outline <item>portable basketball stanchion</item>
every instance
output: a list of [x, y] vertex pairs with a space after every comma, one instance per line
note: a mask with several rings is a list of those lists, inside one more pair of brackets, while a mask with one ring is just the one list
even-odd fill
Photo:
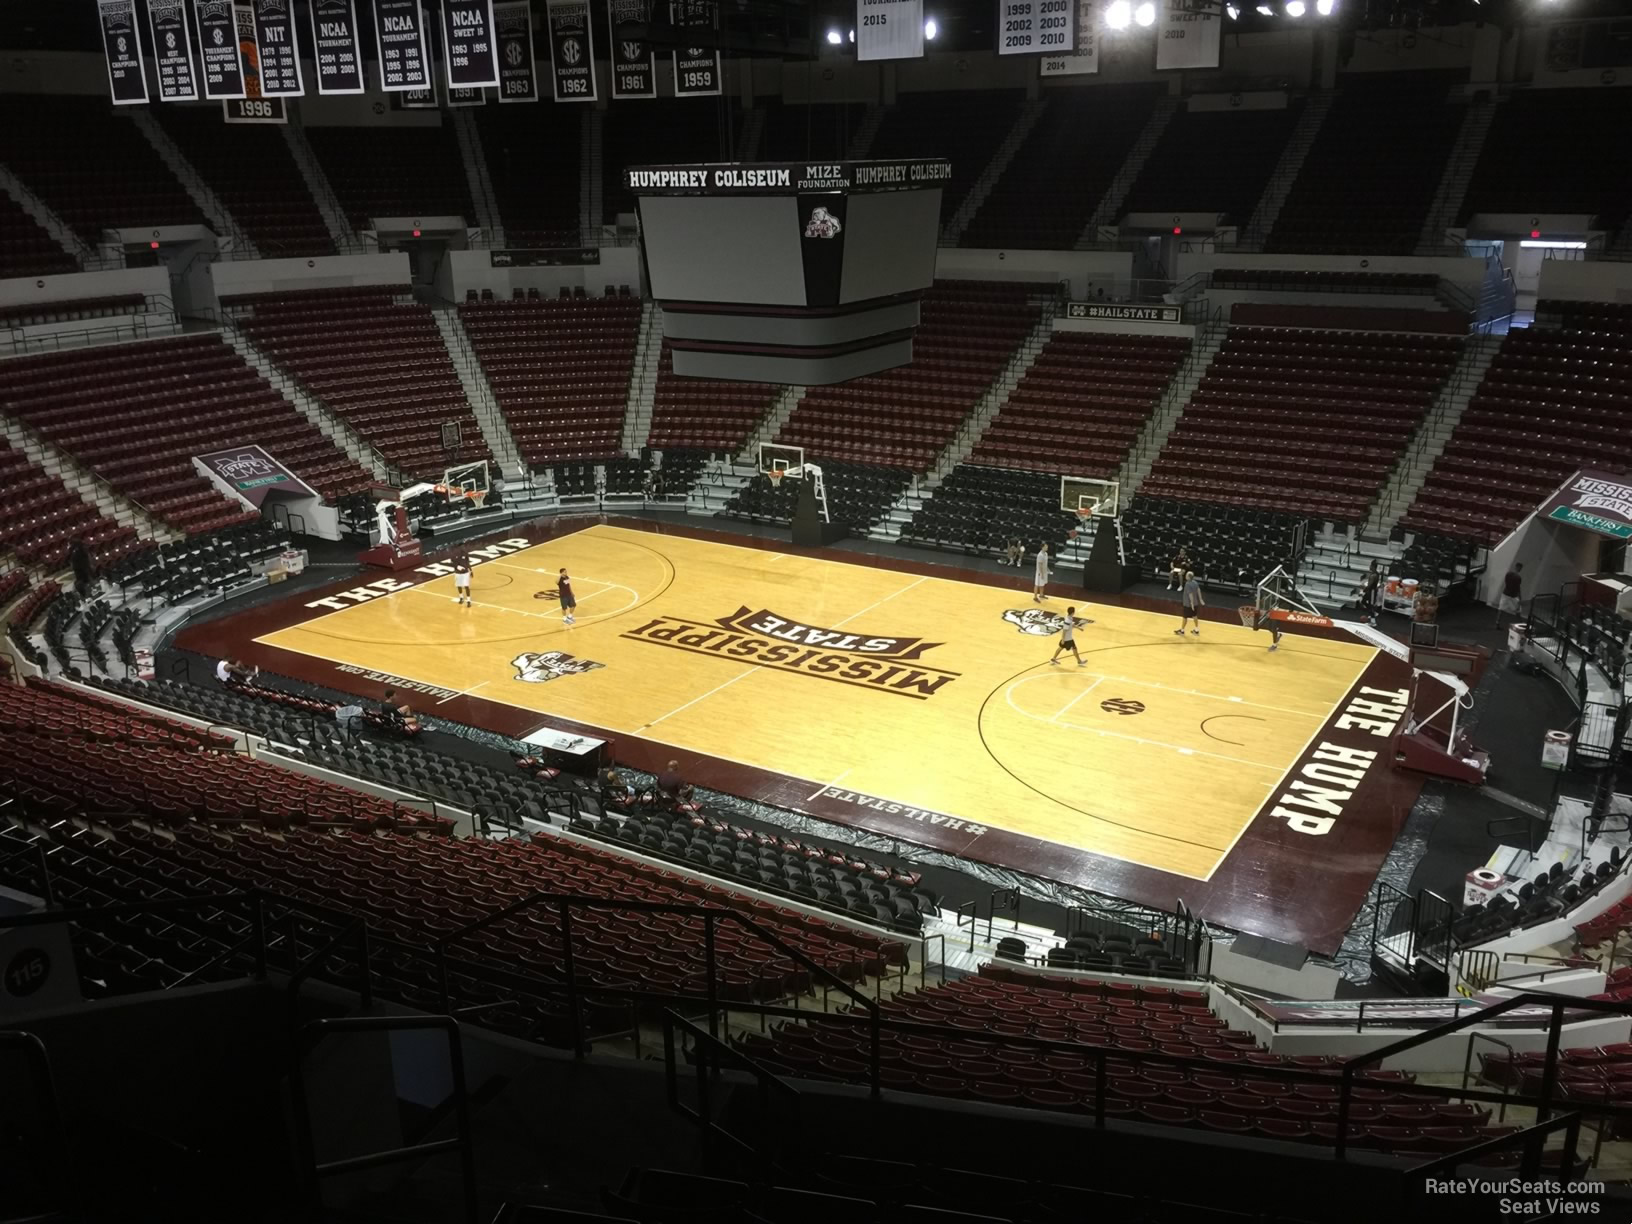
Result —
[[1483, 784], [1490, 764], [1489, 752], [1474, 745], [1462, 725], [1464, 712], [1473, 708], [1471, 687], [1455, 674], [1424, 666], [1425, 656], [1441, 664], [1451, 655], [1445, 648], [1428, 651], [1415, 647], [1411, 648], [1412, 680], [1407, 717], [1395, 739], [1395, 766], [1475, 786]]
[[1240, 605], [1238, 610], [1246, 627], [1256, 628], [1268, 620], [1330, 628], [1334, 623], [1332, 619], [1320, 612], [1283, 566], [1277, 566], [1257, 584], [1254, 605]]

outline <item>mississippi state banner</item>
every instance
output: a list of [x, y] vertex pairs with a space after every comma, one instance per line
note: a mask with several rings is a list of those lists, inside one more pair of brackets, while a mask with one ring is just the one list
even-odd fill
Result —
[[432, 88], [428, 35], [420, 0], [374, 0], [376, 41], [383, 89], [390, 92], [424, 91]]
[[365, 91], [362, 66], [360, 38], [355, 10], [355, 0], [313, 0], [310, 8], [318, 93], [323, 94], [359, 94]]
[[442, 32], [448, 85], [450, 89], [496, 86], [498, 81], [493, 5], [491, 0], [442, 0]]
[[924, 13], [922, 0], [857, 0], [856, 29], [856, 48], [858, 61], [916, 58], [924, 56]]
[[[719, 50], [702, 47], [691, 47], [673, 52], [674, 87], [676, 96], [719, 95], [722, 91], [721, 67]], [[711, 0], [671, 0], [670, 8], [673, 24], [679, 27], [695, 27], [712, 31], [715, 23], [715, 8]]]
[[254, 36], [257, 53], [261, 97], [303, 96], [304, 89], [291, 0], [253, 0]]
[[1070, 54], [1046, 55], [1042, 59], [1040, 72], [1042, 76], [1096, 74], [1099, 70], [1097, 35], [1095, 24], [1098, 16], [1095, 0], [1078, 0], [1075, 52]]
[[197, 101], [197, 83], [187, 26], [185, 0], [147, 0], [158, 83], [158, 94], [161, 102]]
[[529, 0], [504, 0], [494, 5], [499, 65], [498, 102], [503, 103], [537, 102], [539, 98], [530, 4]]
[[1222, 18], [1213, 0], [1164, 0], [1158, 28], [1156, 70], [1215, 69], [1220, 65]]
[[550, 0], [546, 11], [549, 25], [554, 100], [558, 102], [594, 102], [597, 98], [589, 0]]
[[112, 102], [116, 105], [146, 104], [148, 100], [147, 86], [142, 66], [142, 47], [134, 9], [134, 0], [98, 0], [99, 17], [105, 48]]
[[195, 26], [200, 41], [204, 96], [208, 100], [245, 98], [244, 68], [241, 56], [237, 14], [231, 0], [195, 0]]
[[657, 94], [655, 82], [655, 55], [645, 40], [626, 37], [620, 32], [619, 26], [647, 22], [649, 18], [649, 0], [607, 0], [610, 36], [611, 40], [612, 94], [613, 99], [636, 98], [655, 98]]

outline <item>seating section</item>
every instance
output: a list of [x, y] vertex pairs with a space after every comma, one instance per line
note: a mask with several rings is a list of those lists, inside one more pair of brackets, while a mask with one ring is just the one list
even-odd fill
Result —
[[1632, 211], [1632, 166], [1626, 158], [1602, 156], [1632, 128], [1632, 97], [1623, 89], [1516, 90], [1498, 107], [1464, 198], [1459, 223], [1465, 224], [1475, 213], [1586, 214], [1596, 217], [1598, 227], [1612, 232], [1623, 227]]
[[224, 129], [219, 111], [213, 107], [160, 106], [152, 109], [189, 163], [197, 170], [264, 258], [278, 258], [335, 254], [335, 245], [278, 126], [247, 124]]
[[638, 101], [615, 102], [605, 113], [603, 128], [603, 222], [612, 225], [620, 213], [634, 213], [637, 204], [622, 179], [626, 167], [644, 165], [733, 161], [733, 149], [720, 130], [721, 110], [715, 98], [669, 99], [656, 106]]
[[29, 572], [21, 567], [8, 569], [0, 573], [0, 608], [4, 608], [22, 596], [27, 590], [30, 584]]
[[1208, 287], [1224, 290], [1259, 290], [1273, 292], [1302, 292], [1326, 294], [1371, 294], [1432, 296], [1440, 279], [1433, 273], [1380, 273], [1356, 271], [1307, 271], [1284, 269], [1220, 269], [1211, 271]]
[[208, 334], [18, 358], [0, 363], [0, 398], [11, 412], [152, 514], [174, 528], [192, 534], [259, 517], [221, 494], [192, 467], [193, 456], [248, 443], [257, 443], [327, 499], [368, 486], [371, 478], [282, 398], [217, 335]]
[[1002, 553], [1009, 539], [1018, 537], [1029, 557], [1045, 541], [1056, 557], [1077, 527], [1076, 515], [1060, 510], [1060, 480], [1055, 474], [981, 466], [973, 462], [958, 465], [935, 490], [933, 496], [902, 529], [900, 539], [906, 544], [985, 556]]
[[75, 260], [26, 212], [4, 192], [0, 190], [0, 279], [29, 276], [41, 276], [78, 272], [79, 268]]
[[1455, 336], [1236, 326], [1208, 368], [1140, 491], [1151, 496], [1255, 507], [1344, 523], [1361, 523], [1457, 359], [1461, 340]]
[[580, 246], [579, 176], [581, 124], [576, 108], [564, 108], [564, 113], [537, 114], [532, 107], [491, 105], [472, 109], [496, 205], [510, 247], [567, 248]]
[[105, 318], [116, 319], [147, 313], [149, 299], [141, 293], [89, 297], [75, 297], [34, 302], [29, 304], [0, 307], [0, 327], [28, 327]]
[[1617, 319], [1611, 308], [1567, 313], [1550, 306], [1555, 317], [1568, 317], [1564, 329], [1515, 329], [1508, 334], [1401, 524], [1411, 530], [1436, 532], [1488, 546], [1496, 543], [1581, 466], [1632, 471], [1632, 439], [1625, 425], [1632, 410], [1632, 309]]
[[1055, 332], [977, 443], [971, 457], [971, 462], [1109, 479], [1114, 477], [1190, 349], [1187, 339], [1088, 332]]
[[941, 217], [943, 225], [953, 216], [1019, 118], [1025, 100], [1021, 90], [1002, 89], [900, 93], [880, 123], [868, 154], [870, 159], [883, 160], [935, 156], [950, 160], [951, 177], [943, 187]]
[[475, 224], [476, 215], [457, 138], [450, 122], [433, 127], [376, 126], [364, 128], [306, 126], [304, 131], [322, 169], [355, 230], [371, 228], [372, 217], [462, 217], [467, 224]]
[[660, 448], [675, 447], [720, 451], [738, 451], [772, 404], [782, 388], [771, 384], [691, 378], [675, 375], [669, 343], [663, 341], [648, 446]]
[[73, 540], [82, 539], [97, 565], [110, 564], [143, 546], [133, 530], [107, 518], [22, 453], [0, 441], [0, 488], [5, 489], [6, 503], [0, 507], [0, 553], [9, 552], [19, 561], [53, 571], [65, 565]]
[[1027, 299], [1039, 288], [1016, 282], [939, 281], [924, 297], [910, 365], [831, 386], [810, 389], [774, 441], [803, 447], [815, 461], [839, 460], [886, 465], [921, 472], [929, 469], [1039, 320], [1042, 309]]
[[[862, 533], [882, 519], [910, 482], [912, 474], [904, 469], [824, 460], [821, 464], [830, 521], [845, 524], [855, 533]], [[794, 480], [784, 479], [773, 488], [767, 476], [755, 477], [728, 501], [722, 516], [750, 522], [783, 525], [791, 524], [798, 502], [800, 487]]]
[[[1632, 1043], [1621, 1042], [1600, 1046], [1560, 1049], [1557, 1073], [1564, 1099], [1585, 1110], [1600, 1105], [1624, 1107], [1632, 1103]], [[1511, 1088], [1524, 1094], [1540, 1094], [1546, 1051], [1515, 1051], [1491, 1049], [1479, 1053], [1478, 1081], [1502, 1089]], [[1627, 1001], [1625, 970], [1616, 970], [1621, 975], [1616, 988], [1604, 994], [1617, 1001]], [[1626, 1138], [1625, 1122], [1618, 1119], [1611, 1121], [1609, 1138]]]
[[128, 117], [118, 115], [105, 96], [89, 96], [0, 94], [0, 129], [7, 133], [2, 162], [86, 243], [98, 247], [105, 229], [205, 224], [205, 219], [188, 194]]
[[1189, 554], [1195, 571], [1203, 582], [1248, 592], [1278, 565], [1295, 574], [1302, 549], [1301, 514], [1241, 506], [1204, 504], [1153, 496], [1141, 492], [1122, 517], [1126, 562], [1165, 581], [1170, 571], [1170, 562], [1182, 548]]
[[1123, 212], [1196, 212], [1221, 214], [1225, 220], [1242, 227], [1248, 223], [1302, 110], [1301, 100], [1282, 110], [1250, 111], [1176, 111], [1143, 166], [1123, 206]]
[[[429, 308], [413, 301], [407, 286], [247, 294], [221, 300], [258, 350], [295, 378], [305, 390], [346, 421], [390, 463], [408, 475], [424, 478], [441, 476], [450, 463], [492, 458]], [[444, 447], [440, 430], [448, 421], [461, 425], [461, 445], [455, 452]]]
[[1412, 254], [1466, 112], [1466, 101], [1447, 102], [1448, 82], [1442, 73], [1357, 74], [1340, 87], [1265, 243], [1265, 251], [1334, 254]]
[[641, 303], [636, 298], [621, 297], [464, 303], [459, 315], [523, 458], [531, 466], [567, 460], [605, 459], [617, 455], [640, 327]]
[[844, 160], [865, 117], [867, 106], [859, 103], [819, 103], [805, 104], [785, 103], [774, 97], [759, 101], [764, 111], [764, 125], [757, 157], [760, 161]]

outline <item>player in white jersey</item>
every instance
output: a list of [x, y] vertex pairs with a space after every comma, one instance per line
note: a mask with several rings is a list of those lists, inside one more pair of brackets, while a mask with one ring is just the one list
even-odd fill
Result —
[[1049, 555], [1046, 540], [1040, 547], [1036, 555], [1034, 579], [1034, 602], [1041, 602], [1047, 599], [1046, 588], [1049, 578]]
[[452, 563], [454, 567], [455, 601], [467, 607], [471, 606], [471, 563], [467, 555], [461, 551], [454, 556]]
[[1068, 607], [1059, 641], [1052, 656], [1049, 661], [1051, 665], [1058, 665], [1060, 654], [1068, 649], [1076, 659], [1079, 667], [1085, 666], [1086, 662], [1078, 650], [1075, 640], [1075, 629], [1077, 624], [1074, 607]]

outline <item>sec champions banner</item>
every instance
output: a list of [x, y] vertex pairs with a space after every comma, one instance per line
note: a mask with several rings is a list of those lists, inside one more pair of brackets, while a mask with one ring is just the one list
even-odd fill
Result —
[[[681, 97], [690, 96], [719, 95], [722, 91], [720, 54], [716, 48], [690, 47], [673, 52], [673, 64], [675, 95]], [[673, 24], [680, 27], [696, 27], [713, 31], [716, 13], [712, 0], [671, 0], [670, 8]]]
[[924, 14], [922, 0], [857, 0], [856, 27], [856, 48], [858, 61], [918, 58], [924, 55]]
[[655, 79], [655, 57], [648, 43], [643, 40], [628, 38], [619, 32], [619, 24], [644, 23], [649, 19], [649, 0], [607, 0], [610, 35], [612, 42], [612, 95], [613, 99], [636, 98], [655, 98], [657, 94]]
[[550, 0], [547, 9], [555, 102], [594, 102], [597, 98], [589, 0]]
[[504, 0], [493, 7], [497, 29], [500, 81], [497, 100], [502, 103], [538, 102], [539, 98], [530, 4], [529, 0]]
[[99, 0], [98, 9], [106, 55], [112, 103], [116, 105], [146, 104], [148, 100], [147, 86], [143, 70], [141, 41], [135, 13], [134, 0]]

